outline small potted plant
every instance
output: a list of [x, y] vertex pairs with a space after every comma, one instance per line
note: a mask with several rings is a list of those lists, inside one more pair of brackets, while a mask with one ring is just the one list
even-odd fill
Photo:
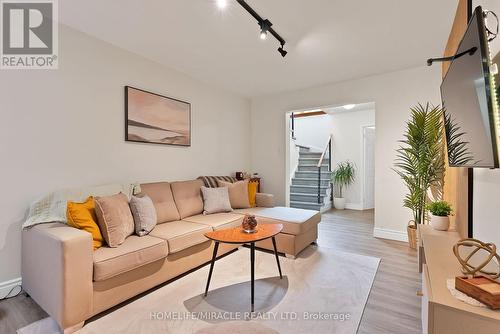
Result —
[[355, 168], [354, 164], [349, 161], [345, 161], [338, 164], [336, 168], [331, 175], [331, 182], [335, 185], [336, 191], [334, 197], [334, 204], [335, 208], [341, 210], [345, 209], [345, 199], [343, 196], [343, 190], [354, 182], [355, 178]]
[[452, 209], [449, 203], [445, 201], [436, 201], [428, 204], [426, 208], [431, 212], [430, 224], [435, 230], [446, 231], [449, 229], [450, 222], [449, 217], [452, 213]]

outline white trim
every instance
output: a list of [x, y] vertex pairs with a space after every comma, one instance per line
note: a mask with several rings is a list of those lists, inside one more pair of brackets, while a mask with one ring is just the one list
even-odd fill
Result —
[[[22, 280], [20, 276], [19, 278], [18, 278], [3, 282], [0, 282], [0, 299], [7, 297], [7, 294], [16, 286], [21, 286], [22, 284]], [[16, 294], [19, 290], [20, 289], [14, 289], [10, 295], [11, 296]]]
[[363, 205], [360, 203], [346, 203], [345, 206], [346, 209], [355, 210], [363, 210]]
[[332, 202], [329, 201], [328, 203], [322, 205], [324, 206], [320, 209], [320, 213], [324, 213], [332, 209], [333, 207]]
[[[362, 209], [359, 210], [363, 210], [374, 209], [366, 207], [365, 198], [365, 191], [366, 181], [365, 176], [366, 178], [365, 164], [366, 160], [365, 153], [366, 140], [365, 139], [365, 128], [369, 128], [372, 127], [376, 129], [376, 125], [375, 124], [371, 125], [362, 125], [361, 128], [361, 166], [362, 164], [361, 173], [361, 205]], [[374, 192], [373, 197], [374, 203], [375, 201], [375, 194]], [[376, 158], [376, 156], [374, 156], [374, 161]], [[376, 109], [375, 112], [376, 114]]]
[[407, 232], [380, 228], [374, 228], [373, 235], [374, 237], [379, 238], [393, 240], [405, 242], [408, 242], [408, 237]]
[[291, 133], [291, 129], [290, 118], [291, 112], [286, 112], [285, 115], [285, 139], [284, 137], [285, 143], [285, 171], [284, 175], [285, 179], [285, 206], [288, 207], [290, 206], [290, 187], [292, 183], [290, 176], [290, 168], [291, 170], [290, 161], [290, 151]]

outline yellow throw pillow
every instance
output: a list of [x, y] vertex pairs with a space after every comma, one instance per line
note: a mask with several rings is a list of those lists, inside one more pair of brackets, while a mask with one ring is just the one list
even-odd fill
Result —
[[103, 244], [103, 238], [100, 230], [97, 224], [97, 219], [95, 211], [95, 203], [92, 196], [88, 197], [84, 203], [68, 202], [67, 205], [67, 219], [68, 225], [88, 232], [92, 234], [93, 242], [93, 246], [94, 250], [100, 248]]
[[256, 207], [256, 196], [258, 188], [259, 183], [256, 181], [250, 181], [248, 185], [248, 193], [250, 205], [252, 207]]

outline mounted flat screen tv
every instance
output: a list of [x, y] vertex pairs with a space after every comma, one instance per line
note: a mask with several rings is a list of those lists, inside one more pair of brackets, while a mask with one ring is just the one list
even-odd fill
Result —
[[498, 122], [498, 108], [496, 102], [494, 80], [490, 72], [490, 58], [488, 40], [482, 8], [477, 6], [469, 23], [468, 28], [462, 40], [441, 86], [442, 103], [445, 110], [446, 139], [447, 143], [449, 165], [453, 167], [490, 168], [499, 168], [498, 152], [499, 140], [497, 128]]

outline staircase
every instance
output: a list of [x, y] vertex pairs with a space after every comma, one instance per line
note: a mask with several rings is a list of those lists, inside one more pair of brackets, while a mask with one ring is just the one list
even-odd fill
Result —
[[320, 184], [320, 203], [318, 203], [318, 164], [321, 157], [322, 153], [312, 152], [307, 148], [301, 147], [299, 153], [299, 163], [290, 187], [290, 207], [314, 210], [319, 211], [328, 208], [331, 203], [330, 198], [330, 174], [328, 162], [330, 157], [325, 156], [321, 165]]

